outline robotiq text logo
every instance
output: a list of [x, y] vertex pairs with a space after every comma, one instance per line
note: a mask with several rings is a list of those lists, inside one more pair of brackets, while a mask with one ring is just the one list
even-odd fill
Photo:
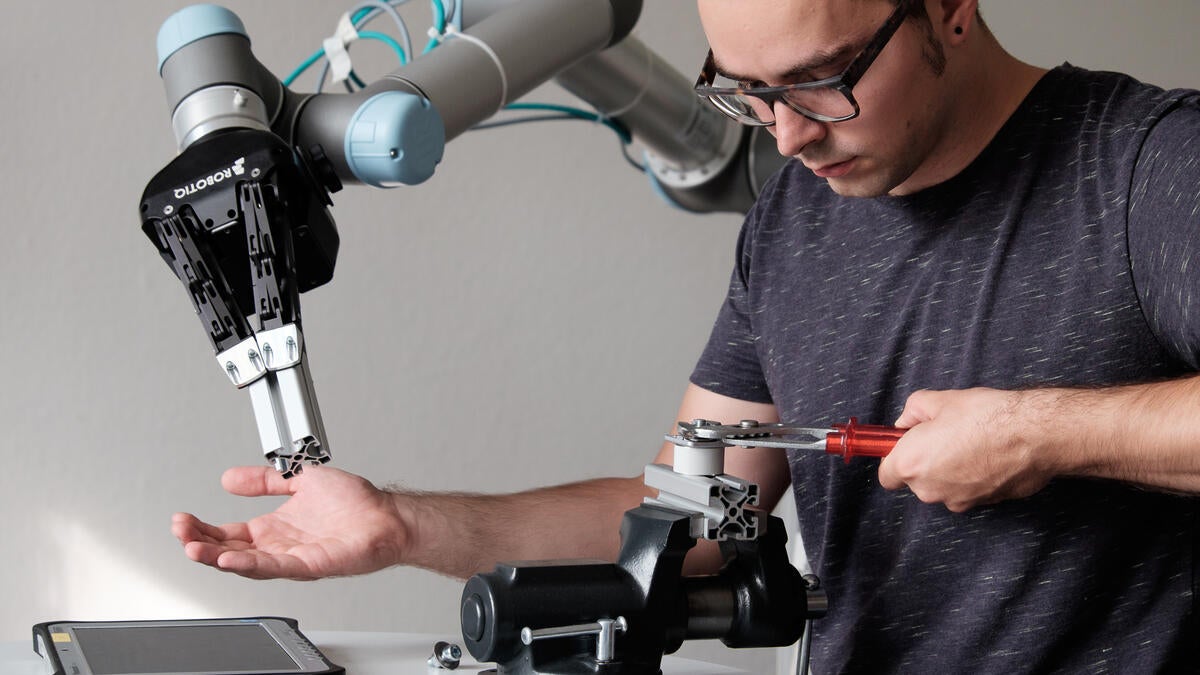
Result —
[[180, 199], [206, 189], [233, 177], [243, 175], [245, 171], [245, 159], [243, 157], [238, 159], [228, 168], [223, 169], [185, 186], [174, 189], [174, 198]]

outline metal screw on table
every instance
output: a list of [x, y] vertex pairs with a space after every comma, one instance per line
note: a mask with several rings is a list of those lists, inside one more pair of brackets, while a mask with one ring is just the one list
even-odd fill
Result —
[[426, 663], [431, 667], [454, 670], [460, 665], [462, 653], [461, 648], [456, 644], [450, 643], [443, 641], [439, 641], [434, 645], [433, 654]]

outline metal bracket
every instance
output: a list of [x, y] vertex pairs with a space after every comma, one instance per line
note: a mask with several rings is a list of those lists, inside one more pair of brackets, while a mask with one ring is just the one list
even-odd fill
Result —
[[645, 468], [645, 485], [659, 490], [658, 498], [646, 498], [643, 502], [691, 513], [691, 537], [719, 541], [728, 539], [751, 540], [757, 538], [759, 531], [758, 514], [748, 508], [759, 504], [759, 493], [757, 484], [728, 475], [708, 476], [683, 475], [664, 465], [652, 464]]

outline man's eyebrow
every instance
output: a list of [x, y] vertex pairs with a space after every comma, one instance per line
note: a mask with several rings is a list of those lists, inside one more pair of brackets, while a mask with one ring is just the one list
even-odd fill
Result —
[[[842, 62], [857, 52], [858, 48], [855, 44], [847, 42], [817, 52], [810, 57], [793, 65], [781, 73], [776, 74], [782, 81], [804, 75], [810, 75], [813, 71], [818, 70], [831, 64]], [[756, 77], [743, 74], [737, 74], [724, 67], [714, 54], [713, 61], [716, 72], [729, 79], [739, 82], [747, 82], [762, 81], [762, 77]]]

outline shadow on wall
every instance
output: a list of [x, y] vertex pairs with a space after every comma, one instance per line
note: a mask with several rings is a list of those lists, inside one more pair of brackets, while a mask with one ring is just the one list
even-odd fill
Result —
[[[58, 616], [38, 617], [37, 621], [56, 620], [123, 620], [213, 616], [212, 609], [196, 602], [167, 581], [155, 579], [155, 573], [131, 554], [122, 554], [111, 541], [103, 540], [83, 523], [66, 517], [49, 514], [43, 528], [53, 549], [50, 559], [55, 563], [45, 578], [57, 581], [46, 585], [46, 603]], [[80, 564], [80, 552], [85, 552], [86, 564]]]

